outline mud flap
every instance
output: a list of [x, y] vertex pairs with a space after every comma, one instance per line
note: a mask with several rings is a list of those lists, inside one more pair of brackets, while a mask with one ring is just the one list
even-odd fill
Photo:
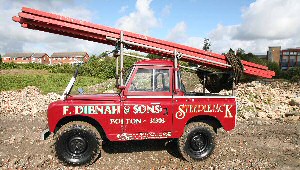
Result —
[[41, 136], [41, 140], [46, 140], [50, 135], [51, 134], [48, 128], [46, 128], [46, 129], [42, 131]]

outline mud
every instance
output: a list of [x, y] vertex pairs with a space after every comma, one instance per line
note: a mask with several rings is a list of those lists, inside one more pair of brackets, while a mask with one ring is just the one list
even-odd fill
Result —
[[58, 162], [52, 150], [54, 141], [52, 136], [48, 139], [44, 141], [40, 139], [40, 134], [46, 126], [46, 113], [33, 117], [29, 115], [12, 117], [4, 116], [0, 116], [0, 169], [288, 169], [300, 169], [300, 121], [296, 119], [269, 120], [253, 119], [246, 121], [239, 121], [236, 128], [232, 131], [228, 132], [220, 129], [217, 136], [217, 147], [214, 153], [207, 160], [191, 163], [184, 161], [177, 150], [176, 140], [154, 140], [121, 142], [104, 142], [103, 149], [100, 158], [92, 165], [81, 167], [71, 167], [65, 166]]

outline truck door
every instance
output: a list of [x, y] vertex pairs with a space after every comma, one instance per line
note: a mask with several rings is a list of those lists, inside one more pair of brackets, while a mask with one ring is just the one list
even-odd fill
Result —
[[124, 117], [123, 121], [124, 127], [124, 131], [127, 135], [131, 133], [133, 139], [142, 139], [161, 138], [165, 138], [171, 135], [172, 125], [172, 76], [171, 67], [155, 67], [145, 66], [141, 67], [137, 66], [134, 71], [133, 75], [127, 84], [126, 88], [124, 93], [126, 97], [122, 104], [123, 105]]

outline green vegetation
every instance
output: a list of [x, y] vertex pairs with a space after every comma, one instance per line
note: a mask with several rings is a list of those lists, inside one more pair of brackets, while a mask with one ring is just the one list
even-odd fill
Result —
[[[105, 57], [101, 58], [93, 56], [92, 56], [89, 61], [89, 62], [85, 64], [78, 67], [79, 71], [79, 75], [84, 76], [99, 78], [100, 80], [104, 80], [115, 77], [115, 70], [116, 59], [112, 57]], [[75, 71], [76, 67], [74, 67], [68, 64], [60, 65], [55, 65], [51, 66], [40, 64], [33, 63], [25, 64], [6, 63], [2, 63], [1, 65], [0, 63], [0, 70], [16, 69], [43, 70], [47, 70], [51, 73], [66, 73], [73, 74]], [[130, 57], [125, 57], [124, 64], [124, 68], [126, 69], [132, 66], [139, 59], [137, 59]]]
[[[55, 65], [51, 66], [40, 64], [32, 63], [26, 64], [4, 63], [0, 63], [0, 70], [5, 70], [9, 71], [18, 70], [17, 73], [11, 74], [0, 74], [0, 91], [14, 90], [21, 89], [27, 86], [35, 86], [41, 89], [43, 93], [53, 92], [62, 93], [67, 85], [70, 79], [74, 73], [76, 68], [68, 64], [64, 65]], [[101, 58], [93, 56], [88, 63], [85, 64], [78, 67], [79, 73], [74, 89], [76, 89], [79, 87], [85, 87], [100, 83], [115, 77], [115, 65], [116, 59], [112, 57], [105, 57]], [[137, 60], [137, 59], [129, 57], [125, 57], [124, 64], [125, 70], [132, 66]], [[44, 70], [44, 73], [34, 74], [34, 70], [38, 70]], [[33, 70], [27, 73], [22, 73], [22, 70]]]
[[[52, 73], [42, 75], [22, 74], [13, 75], [13, 74], [2, 75], [1, 73], [0, 77], [1, 81], [0, 86], [0, 90], [3, 91], [12, 90], [16, 90], [21, 89], [28, 86], [35, 86], [39, 88], [42, 92], [46, 94], [46, 93], [53, 92], [61, 94], [65, 89], [72, 76], [73, 75], [60, 73], [56, 74]], [[102, 82], [98, 79], [93, 77], [79, 76], [78, 76], [75, 84], [74, 89], [77, 89], [79, 87], [86, 87], [90, 85], [101, 83]]]
[[293, 67], [295, 68], [290, 68], [290, 69], [286, 71], [282, 71], [280, 75], [281, 78], [287, 79], [291, 81], [292, 82], [300, 82], [300, 67]]
[[23, 64], [7, 63], [1, 63], [0, 66], [0, 70], [18, 69], [22, 69], [39, 70], [48, 70], [52, 67], [47, 65], [34, 63]]
[[[36, 86], [40, 88], [43, 93], [53, 92], [57, 92], [59, 93], [63, 92], [70, 79], [76, 68], [70, 65], [57, 65], [51, 66], [40, 64], [33, 63], [27, 64], [4, 63], [0, 63], [0, 91], [13, 90], [21, 89], [27, 86]], [[89, 86], [103, 82], [109, 79], [115, 78], [115, 67], [116, 59], [112, 57], [102, 57], [105, 55], [98, 55], [100, 57], [92, 56], [88, 63], [85, 64], [78, 67], [79, 71], [79, 75], [78, 80], [75, 85], [74, 89], [77, 89], [77, 87], [85, 87]], [[300, 80], [300, 68], [294, 68], [287, 71], [281, 71], [277, 63], [273, 62], [269, 62], [265, 60], [260, 59], [251, 53], [246, 54], [243, 49], [237, 49], [237, 55], [240, 59], [264, 65], [268, 66], [270, 70], [274, 70], [276, 73], [276, 78], [283, 78], [295, 82]], [[124, 62], [124, 70], [129, 68], [140, 59], [138, 59], [126, 56]], [[21, 70], [19, 72], [12, 74], [4, 74], [3, 72], [7, 70]], [[254, 80], [256, 78], [244, 76], [242, 81]], [[152, 58], [162, 58], [156, 55], [149, 54], [145, 57]], [[186, 66], [191, 64], [181, 61], [180, 60], [180, 64]], [[36, 70], [36, 71], [26, 72], [28, 73], [22, 73], [22, 70]], [[206, 44], [210, 44], [208, 39]], [[33, 74], [35, 72], [38, 74]]]

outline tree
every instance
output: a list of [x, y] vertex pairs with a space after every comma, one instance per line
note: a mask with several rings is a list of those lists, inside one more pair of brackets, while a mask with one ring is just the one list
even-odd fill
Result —
[[0, 63], [2, 63], [2, 57], [0, 53]]
[[103, 58], [109, 56], [110, 51], [107, 51], [103, 52], [99, 55], [98, 56], [99, 58]]
[[233, 50], [230, 48], [228, 52], [228, 54], [235, 54], [234, 50]]
[[163, 58], [161, 56], [153, 54], [149, 54], [145, 57], [152, 59], [158, 59]]
[[236, 55], [244, 55], [245, 54], [245, 50], [241, 49], [243, 48], [238, 48], [236, 53], [238, 54]]
[[279, 64], [273, 61], [268, 61], [267, 64], [268, 69], [274, 71], [275, 71], [275, 77], [280, 77], [281, 73], [282, 72], [280, 67]]
[[204, 41], [203, 50], [208, 51], [209, 51], [211, 44], [209, 39], [208, 38], [204, 38]]

